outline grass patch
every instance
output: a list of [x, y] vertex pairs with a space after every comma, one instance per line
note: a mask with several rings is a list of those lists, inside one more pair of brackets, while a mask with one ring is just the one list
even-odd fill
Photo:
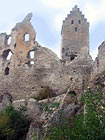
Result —
[[52, 112], [59, 107], [60, 103], [61, 102], [57, 102], [53, 103], [40, 103], [41, 107], [41, 109], [45, 111], [46, 112]]

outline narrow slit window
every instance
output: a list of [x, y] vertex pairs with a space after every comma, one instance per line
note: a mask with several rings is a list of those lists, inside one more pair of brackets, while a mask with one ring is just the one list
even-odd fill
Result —
[[6, 66], [4, 74], [7, 75], [9, 75], [9, 68], [7, 67]]
[[72, 19], [71, 24], [74, 24], [74, 21]]
[[75, 27], [75, 32], [77, 32], [77, 27]]
[[81, 20], [79, 20], [78, 23], [81, 24]]
[[68, 56], [68, 53], [66, 53], [65, 56]]
[[16, 48], [16, 44], [14, 44], [14, 50]]

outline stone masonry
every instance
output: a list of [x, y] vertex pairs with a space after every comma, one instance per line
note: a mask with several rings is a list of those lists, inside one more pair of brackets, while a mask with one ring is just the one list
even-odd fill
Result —
[[74, 60], [76, 56], [77, 57], [80, 53], [82, 55], [83, 53], [88, 54], [89, 52], [89, 22], [88, 24], [87, 19], [84, 18], [84, 15], [82, 15], [82, 11], [81, 13], [79, 9], [77, 6], [75, 6], [67, 17], [63, 22], [62, 31], [61, 30], [62, 39], [61, 52], [61, 56], [63, 61], [68, 61], [66, 60], [70, 61]]
[[104, 71], [105, 71], [105, 42], [104, 40], [100, 46], [99, 45], [98, 51], [98, 55], [95, 60], [94, 62], [94, 66], [92, 67], [94, 67], [92, 77], [93, 78], [98, 74]]
[[94, 75], [101, 71], [105, 69], [104, 58], [104, 53], [105, 47], [104, 42], [99, 49], [99, 54], [97, 60], [99, 60], [99, 65], [96, 65], [96, 60], [94, 63], [89, 53], [89, 24], [82, 14], [77, 6], [75, 6], [63, 23], [62, 29], [61, 34], [62, 32], [62, 40], [61, 53], [62, 59], [59, 59], [56, 54], [47, 48], [41, 46], [36, 40], [36, 33], [30, 21], [32, 17], [32, 13], [29, 13], [22, 22], [16, 24], [16, 25], [12, 30], [10, 35], [3, 33], [0, 34], [0, 68], [1, 66], [0, 73], [0, 95], [7, 93], [11, 95], [14, 101], [15, 100], [28, 99], [34, 96], [38, 96], [41, 91], [46, 87], [50, 87], [52, 90], [52, 94], [57, 95], [63, 94], [67, 91], [68, 87], [72, 90], [75, 90], [76, 93], [80, 93], [87, 87], [92, 75]]

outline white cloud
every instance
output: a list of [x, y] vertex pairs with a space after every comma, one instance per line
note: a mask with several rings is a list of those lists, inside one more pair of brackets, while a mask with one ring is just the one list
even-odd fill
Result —
[[[13, 28], [15, 24], [18, 20], [21, 21], [27, 13], [28, 12], [32, 11], [34, 13], [40, 16], [41, 15], [44, 19], [44, 15], [47, 20], [47, 15], [51, 20], [49, 24], [49, 21], [47, 21], [49, 25], [50, 23], [52, 24], [48, 26], [50, 26], [55, 33], [55, 34], [59, 32], [60, 35], [60, 33], [62, 25], [62, 22], [70, 11], [76, 3], [85, 16], [90, 23], [90, 27], [95, 30], [96, 24], [100, 22], [105, 21], [105, 0], [90, 0], [86, 1], [82, 0], [37, 0], [29, 0], [25, 1], [25, 0], [22, 1], [21, 0], [16, 1], [16, 2], [13, 0], [8, 1], [5, 0], [1, 1], [1, 5], [0, 14], [1, 19], [0, 24], [1, 22], [0, 28], [0, 32], [5, 31], [9, 34], [12, 27]], [[54, 42], [57, 44], [51, 47], [55, 49], [53, 50], [58, 54], [60, 54], [60, 41], [61, 39], [59, 37], [59, 42]], [[92, 54], [94, 58], [96, 55], [97, 50], [92, 50], [91, 54]], [[50, 36], [49, 36], [45, 38], [48, 38], [48, 40]], [[7, 9], [5, 12], [4, 9]], [[102, 27], [99, 28], [102, 30]], [[41, 44], [44, 44], [44, 42], [42, 40], [43, 43]], [[25, 2], [25, 6], [24, 8], [24, 4]], [[21, 6], [20, 3], [20, 2], [21, 1]], [[40, 44], [41, 42], [41, 41], [39, 42]], [[5, 4], [6, 2], [6, 6]], [[19, 6], [19, 10], [18, 9]], [[36, 22], [35, 20], [34, 22]]]
[[103, 18], [105, 14], [105, 0], [100, 0], [99, 2], [95, 1], [88, 0], [88, 1], [83, 2], [83, 0], [41, 0], [43, 4], [47, 6], [47, 8], [55, 8], [59, 10], [58, 14], [57, 12], [55, 17], [52, 22], [56, 28], [57, 29], [59, 30], [61, 28], [62, 22], [65, 18], [67, 15], [67, 11], [69, 15], [70, 10], [72, 10], [72, 7], [76, 4], [80, 6], [80, 8], [83, 12], [83, 13], [87, 19], [90, 23], [90, 27], [92, 28], [99, 22], [105, 20], [105, 18]]
[[[52, 21], [52, 25], [55, 30], [55, 32], [60, 32], [61, 30], [62, 25], [62, 21], [66, 18], [68, 13], [69, 14], [72, 9], [75, 4], [79, 5], [78, 6], [85, 16], [90, 24], [90, 30], [92, 31], [96, 27], [95, 25], [101, 22], [105, 21], [105, 17], [104, 19], [105, 13], [105, 0], [90, 0], [86, 1], [82, 0], [41, 0], [44, 6], [46, 6], [46, 8], [53, 12], [56, 8], [57, 11], [55, 15], [54, 17], [53, 15]], [[93, 60], [97, 56], [98, 50], [96, 46], [92, 46], [91, 53]], [[59, 46], [60, 46], [60, 40], [62, 39], [59, 39], [59, 41], [57, 44], [50, 49], [54, 48], [56, 48], [52, 50], [55, 51], [58, 55], [59, 57], [60, 53]], [[100, 28], [102, 29], [101, 26]], [[97, 39], [97, 36], [96, 37]]]
[[97, 3], [93, 3], [90, 1], [91, 2], [87, 2], [87, 5], [86, 3], [83, 9], [84, 9], [85, 16], [88, 20], [89, 21], [91, 26], [90, 25], [91, 29], [98, 23], [102, 21], [105, 21], [105, 18], [103, 18], [105, 14], [105, 1], [103, 0], [99, 0], [101, 1]]
[[43, 4], [44, 4], [49, 7], [49, 6], [53, 8], [57, 8], [58, 10], [58, 8], [62, 9], [68, 7], [71, 3], [71, 5], [76, 1], [78, 0], [42, 0]]

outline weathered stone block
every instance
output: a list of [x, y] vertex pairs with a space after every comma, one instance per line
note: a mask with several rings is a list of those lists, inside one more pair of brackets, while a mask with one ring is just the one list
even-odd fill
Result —
[[25, 99], [20, 100], [13, 101], [13, 103], [12, 103], [14, 107], [14, 109], [18, 110], [23, 107], [26, 107], [26, 103]]
[[26, 114], [35, 121], [36, 119], [37, 121], [40, 120], [40, 116], [41, 112], [39, 103], [34, 99], [32, 99], [32, 98], [28, 100], [27, 105], [27, 110]]

